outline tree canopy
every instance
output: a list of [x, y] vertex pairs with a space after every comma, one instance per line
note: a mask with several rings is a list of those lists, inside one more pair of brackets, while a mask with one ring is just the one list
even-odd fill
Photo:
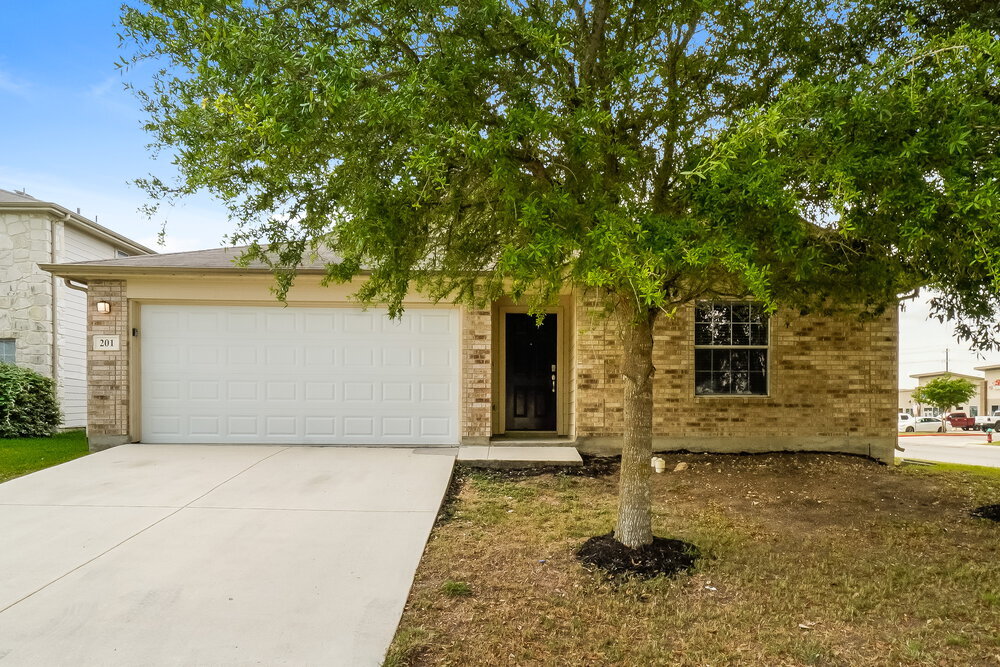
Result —
[[912, 399], [918, 403], [931, 406], [943, 413], [954, 407], [966, 403], [976, 394], [976, 388], [973, 383], [963, 378], [947, 376], [933, 379], [923, 386], [915, 388], [912, 394]]
[[125, 65], [154, 60], [160, 69], [139, 92], [155, 144], [174, 153], [178, 179], [142, 181], [155, 200], [206, 189], [228, 202], [237, 228], [231, 240], [250, 245], [244, 260], [261, 259], [275, 267], [279, 297], [287, 291], [304, 254], [332, 249], [340, 259], [328, 265], [328, 279], [346, 282], [365, 270], [356, 295], [364, 302], [384, 302], [395, 315], [409, 290], [478, 305], [505, 294], [540, 309], [569, 284], [602, 290], [621, 324], [624, 377], [622, 495], [616, 537], [630, 548], [652, 542], [648, 477], [652, 437], [653, 324], [658, 316], [704, 296], [753, 297], [763, 305], [877, 316], [922, 286], [936, 288], [931, 312], [956, 321], [960, 333], [982, 347], [995, 344], [1000, 276], [1000, 98], [997, 93], [1000, 50], [987, 7], [941, 0], [547, 0], [149, 0], [143, 8], [124, 8]]
[[[504, 291], [545, 301], [567, 281], [637, 295], [643, 305], [667, 310], [725, 282], [770, 304], [777, 299], [810, 308], [825, 300], [872, 312], [894, 305], [897, 295], [928, 284], [944, 291], [932, 304], [937, 313], [972, 324], [961, 331], [985, 344], [983, 318], [997, 301], [997, 158], [996, 42], [989, 33], [951, 33], [951, 22], [974, 15], [919, 3], [907, 29], [902, 3], [805, 0], [757, 2], [428, 2], [199, 2], [154, 0], [146, 10], [126, 9], [122, 22], [135, 59], [154, 58], [164, 67], [143, 95], [157, 145], [175, 150], [180, 181], [145, 180], [155, 198], [206, 189], [229, 201], [239, 228], [233, 240], [283, 249], [277, 263], [291, 265], [315, 246], [332, 246], [344, 259], [330, 274], [344, 280], [365, 266], [373, 271], [360, 296], [397, 305], [411, 286], [448, 298], [487, 299]], [[932, 27], [938, 37], [922, 38], [920, 25]]]

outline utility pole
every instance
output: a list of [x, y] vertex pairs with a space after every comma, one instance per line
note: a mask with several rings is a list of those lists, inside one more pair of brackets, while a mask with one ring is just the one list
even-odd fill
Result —
[[946, 347], [945, 354], [945, 371], [949, 373], [949, 354], [950, 350]]

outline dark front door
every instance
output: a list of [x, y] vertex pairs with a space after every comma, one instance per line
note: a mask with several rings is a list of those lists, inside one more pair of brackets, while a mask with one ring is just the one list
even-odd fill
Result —
[[557, 319], [555, 314], [546, 314], [540, 327], [535, 317], [527, 314], [507, 313], [505, 322], [506, 354], [506, 431], [526, 430], [555, 431], [557, 426], [556, 416], [557, 340]]

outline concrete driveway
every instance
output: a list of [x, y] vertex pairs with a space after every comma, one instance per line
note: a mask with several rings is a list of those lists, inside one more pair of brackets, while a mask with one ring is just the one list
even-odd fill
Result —
[[0, 484], [0, 665], [378, 665], [395, 632], [413, 577], [448, 482], [457, 450], [451, 449], [163, 445], [126, 445]]

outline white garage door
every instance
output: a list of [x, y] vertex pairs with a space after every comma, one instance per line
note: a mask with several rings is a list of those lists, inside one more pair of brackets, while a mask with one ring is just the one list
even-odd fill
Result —
[[144, 305], [141, 312], [141, 441], [152, 443], [445, 444], [458, 443], [459, 321], [457, 309], [413, 309], [405, 312], [401, 321], [388, 320], [383, 309], [201, 306], [181, 305]]

